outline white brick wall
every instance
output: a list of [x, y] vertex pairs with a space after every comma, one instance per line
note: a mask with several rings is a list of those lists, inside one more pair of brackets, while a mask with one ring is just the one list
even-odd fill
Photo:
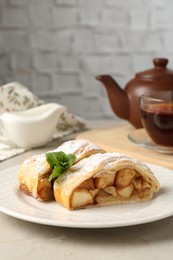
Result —
[[70, 110], [86, 118], [105, 118], [109, 117], [116, 118], [111, 110], [105, 89], [99, 82], [95, 80], [95, 76], [101, 73], [108, 73], [115, 77], [123, 89], [127, 81], [133, 77], [136, 72], [152, 67], [152, 59], [157, 56], [163, 56], [170, 59], [169, 66], [173, 68], [173, 0], [102, 0], [0, 0], [0, 84], [16, 80], [29, 87], [35, 94], [48, 101], [59, 102], [69, 107]]

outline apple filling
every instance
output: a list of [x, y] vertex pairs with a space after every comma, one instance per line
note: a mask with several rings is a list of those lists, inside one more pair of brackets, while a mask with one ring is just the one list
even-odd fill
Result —
[[52, 185], [52, 182], [49, 181], [48, 178], [51, 172], [49, 171], [48, 171], [43, 175], [41, 176], [43, 177], [38, 180], [37, 191], [38, 199], [45, 201], [48, 201], [53, 199], [54, 197]]
[[54, 198], [54, 196], [51, 182], [49, 181], [47, 180], [49, 179], [40, 179], [38, 182], [37, 192], [38, 196], [38, 198], [42, 199], [40, 200], [48, 201]]
[[102, 204], [106, 205], [110, 205], [116, 202], [116, 201], [120, 201], [120, 203], [124, 201], [130, 201], [130, 199], [141, 198], [145, 196], [150, 194], [151, 186], [138, 172], [130, 168], [126, 168], [113, 173], [104, 173], [98, 177], [92, 177], [86, 180], [82, 183], [73, 191], [70, 202], [73, 209], [77, 208], [81, 208], [84, 206], [89, 206], [94, 205], [101, 206]]

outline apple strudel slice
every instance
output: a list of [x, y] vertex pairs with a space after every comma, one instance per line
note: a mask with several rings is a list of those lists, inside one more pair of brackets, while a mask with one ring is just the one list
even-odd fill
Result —
[[103, 154], [96, 154], [92, 155], [88, 158], [82, 160], [76, 164], [71, 166], [68, 170], [55, 180], [54, 185], [54, 195], [57, 202], [61, 205], [68, 209], [77, 209], [91, 207], [104, 206], [114, 204], [118, 204], [140, 202], [150, 200], [153, 196], [154, 192], [156, 192], [160, 189], [160, 185], [158, 181], [146, 164], [122, 154], [116, 153], [107, 153]]
[[[52, 173], [52, 169], [46, 159], [46, 154], [41, 154], [39, 155], [35, 155], [28, 158], [24, 161], [19, 170], [18, 176], [19, 182], [19, 188], [24, 192], [28, 194], [41, 201], [48, 201], [53, 199], [54, 197], [52, 183], [49, 179], [50, 174]], [[73, 140], [65, 142], [56, 149], [49, 152], [59, 152], [61, 151], [68, 154], [72, 154], [76, 156], [75, 164], [82, 159], [96, 153], [104, 153], [105, 151], [100, 147], [94, 144], [87, 140]]]

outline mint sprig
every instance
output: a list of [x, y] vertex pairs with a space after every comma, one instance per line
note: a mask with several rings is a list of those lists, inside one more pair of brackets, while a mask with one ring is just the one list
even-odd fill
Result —
[[46, 153], [46, 159], [50, 166], [53, 171], [49, 177], [49, 181], [54, 180], [52, 179], [57, 178], [65, 171], [71, 166], [73, 165], [76, 159], [76, 157], [72, 154], [65, 154], [65, 153], [61, 151], [59, 152], [50, 152]]

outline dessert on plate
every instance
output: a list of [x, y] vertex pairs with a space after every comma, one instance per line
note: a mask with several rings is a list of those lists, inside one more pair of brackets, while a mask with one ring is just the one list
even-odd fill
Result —
[[111, 152], [113, 153], [107, 153], [100, 147], [87, 140], [72, 140], [64, 143], [56, 149], [45, 154], [37, 155], [31, 157], [25, 160], [20, 168], [18, 175], [20, 189], [26, 193], [41, 201], [48, 201], [55, 198], [58, 204], [68, 209], [72, 210], [91, 207], [108, 206], [106, 205], [132, 203], [151, 200], [155, 192], [159, 191], [160, 185], [153, 173], [147, 165], [147, 164], [121, 153]]
[[[36, 155], [30, 157], [25, 160], [21, 166], [18, 175], [19, 183], [19, 188], [26, 193], [41, 201], [48, 201], [53, 199], [54, 197], [52, 183], [49, 179], [49, 177], [52, 172], [52, 170], [46, 158], [46, 154], [42, 154]], [[105, 153], [105, 151], [100, 147], [94, 144], [87, 140], [72, 140], [66, 142], [61, 145], [56, 149], [48, 152], [53, 153], [59, 152], [63, 152], [67, 154], [72, 154], [76, 157], [75, 162], [76, 163], [82, 159], [87, 157], [95, 153]]]

